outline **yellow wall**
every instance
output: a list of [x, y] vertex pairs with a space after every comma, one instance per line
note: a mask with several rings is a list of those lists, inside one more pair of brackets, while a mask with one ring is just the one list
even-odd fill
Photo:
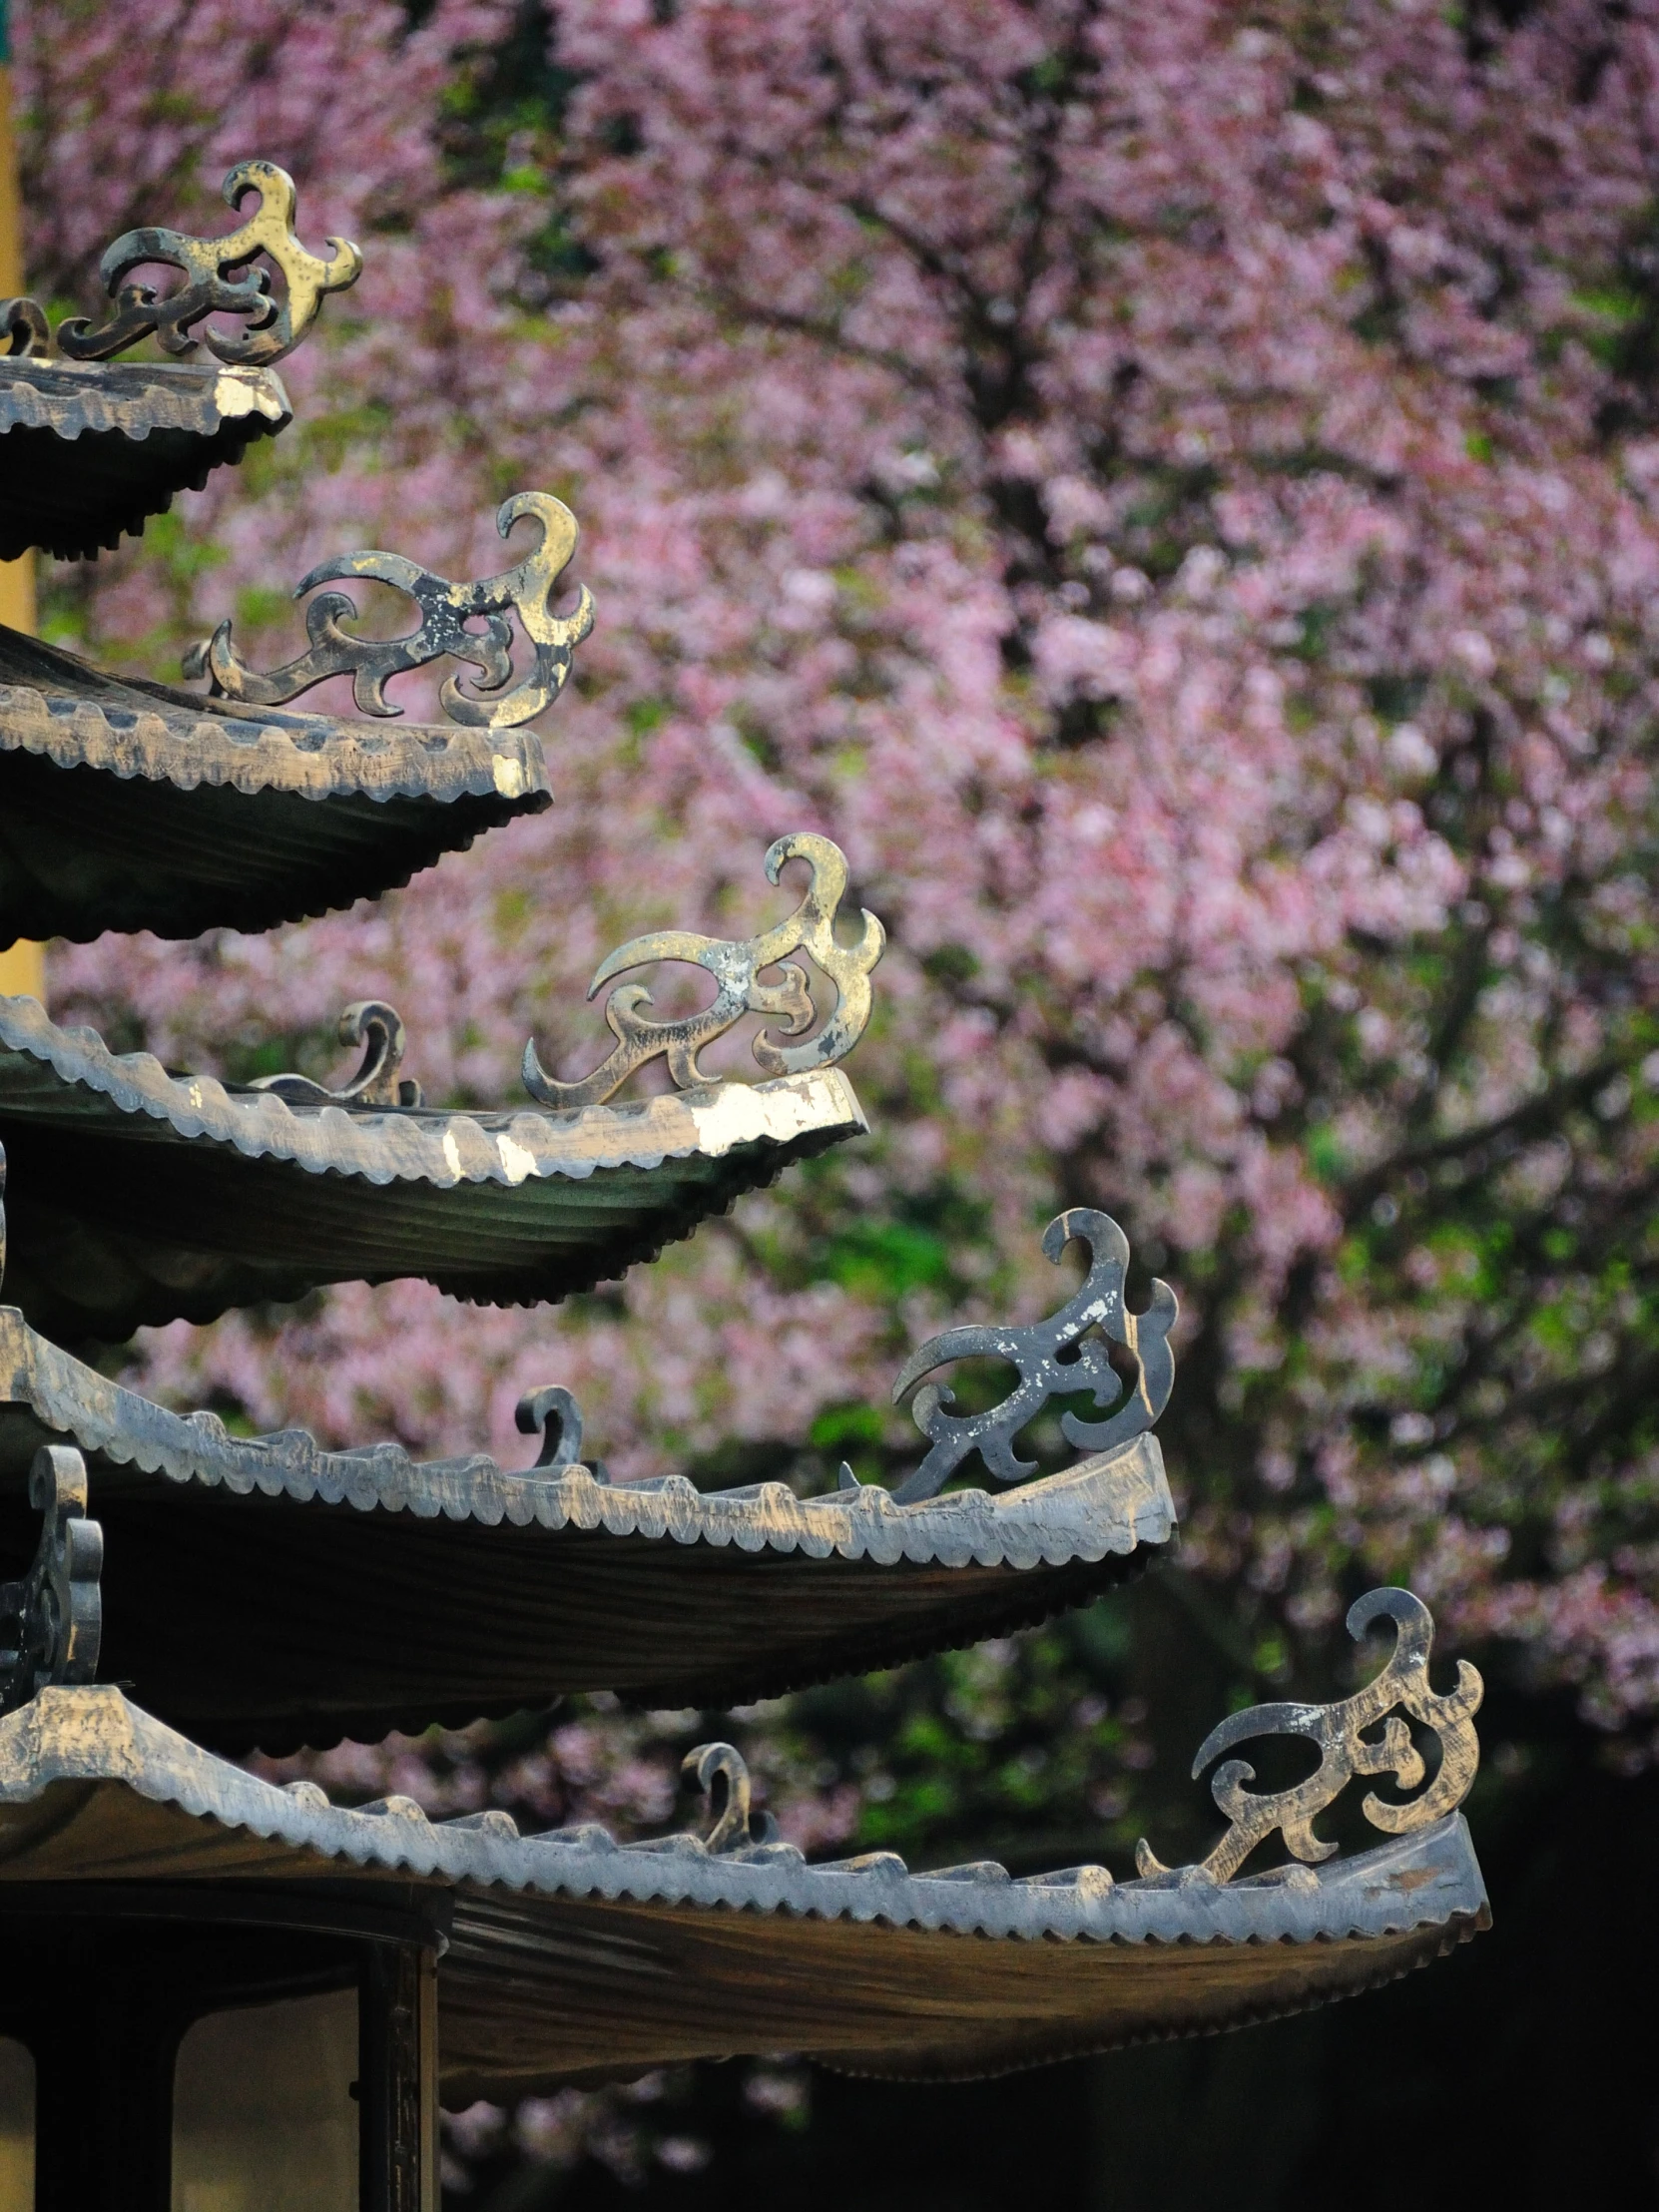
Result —
[[[16, 150], [12, 129], [10, 68], [0, 64], [0, 296], [17, 295], [24, 286]], [[34, 560], [32, 554], [0, 565], [0, 624], [33, 634], [36, 617]], [[45, 997], [44, 948], [22, 941], [0, 953], [0, 994]]]
[[11, 74], [10, 66], [0, 62], [0, 296], [14, 296], [24, 289], [17, 154], [12, 127]]

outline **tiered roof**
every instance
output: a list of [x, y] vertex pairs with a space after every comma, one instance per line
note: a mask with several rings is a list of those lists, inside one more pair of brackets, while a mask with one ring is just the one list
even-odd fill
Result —
[[[1482, 1925], [1485, 1899], [1456, 1805], [1473, 1774], [1478, 1677], [1430, 1690], [1427, 1616], [1408, 1592], [1374, 1592], [1350, 1621], [1393, 1620], [1397, 1650], [1378, 1682], [1339, 1708], [1267, 1707], [1225, 1723], [1194, 1772], [1252, 1733], [1302, 1733], [1321, 1748], [1317, 1775], [1272, 1798], [1234, 1761], [1214, 1781], [1229, 1831], [1203, 1866], [1117, 1885], [1097, 1866], [1016, 1882], [988, 1864], [915, 1876], [887, 1854], [817, 1868], [752, 1822], [742, 1761], [706, 1746], [696, 1772], [726, 1797], [711, 1834], [621, 1847], [597, 1829], [524, 1839], [500, 1813], [433, 1827], [405, 1800], [345, 1813], [308, 1783], [280, 1793], [215, 1756], [461, 1722], [601, 1686], [673, 1706], [751, 1697], [1002, 1631], [1086, 1598], [1172, 1539], [1176, 1518], [1152, 1427], [1173, 1386], [1173, 1294], [1128, 1312], [1122, 1232], [1086, 1209], [1053, 1222], [1044, 1249], [1089, 1248], [1086, 1283], [1045, 1323], [945, 1331], [897, 1379], [929, 1448], [896, 1492], [857, 1483], [805, 1499], [780, 1480], [706, 1493], [683, 1477], [620, 1483], [583, 1457], [580, 1412], [554, 1383], [519, 1408], [539, 1459], [510, 1469], [483, 1455], [421, 1463], [387, 1442], [330, 1453], [298, 1431], [248, 1440], [125, 1391], [61, 1347], [343, 1281], [421, 1277], [475, 1302], [551, 1302], [619, 1274], [791, 1165], [866, 1127], [839, 1063], [864, 1028], [882, 929], [867, 913], [851, 946], [836, 934], [846, 862], [825, 837], [802, 832], [765, 855], [770, 880], [805, 862], [809, 883], [793, 913], [747, 943], [664, 930], [623, 945], [595, 974], [614, 1048], [589, 1077], [558, 1080], [526, 1046], [523, 1101], [467, 1113], [423, 1105], [392, 1009], [363, 1003], [341, 1017], [363, 1067], [335, 1091], [293, 1074], [231, 1086], [55, 1026], [31, 999], [0, 999], [0, 1135], [10, 1161], [8, 1293], [0, 1318], [0, 1566], [12, 1639], [0, 1680], [0, 1905], [38, 1885], [291, 1883], [333, 1914], [394, 1907], [440, 1928], [445, 2084], [462, 2100], [704, 2052], [794, 2045], [874, 2072], [965, 2072], [1261, 2016], [1385, 1978]], [[341, 555], [298, 588], [366, 578], [407, 594], [418, 626], [392, 641], [361, 637], [338, 590], [309, 599], [306, 652], [280, 670], [252, 670], [225, 625], [189, 659], [204, 694], [121, 679], [31, 640], [0, 636], [0, 935], [265, 928], [376, 894], [497, 824], [550, 804], [540, 747], [525, 726], [562, 690], [594, 610], [552, 611], [577, 528], [558, 500], [525, 492], [500, 509], [501, 535], [529, 519], [538, 543], [502, 575], [459, 585], [381, 551]], [[0, 447], [13, 461], [0, 547], [89, 553], [289, 417], [272, 366], [360, 263], [340, 241], [315, 258], [291, 235], [292, 185], [269, 164], [243, 164], [225, 189], [259, 211], [225, 241], [135, 231], [104, 258], [115, 317], [52, 331], [32, 301], [3, 309], [21, 352], [0, 361]], [[1417, 1788], [1425, 1770], [1395, 1707], [1440, 1738], [1439, 1771], [1416, 1799], [1366, 1805], [1394, 1843], [1333, 1869], [1234, 1879], [1257, 1844], [1278, 1833], [1296, 1861], [1325, 1858], [1311, 1821], [1356, 1772]], [[634, 974], [663, 959], [697, 963], [716, 980], [714, 1003], [683, 1021], [656, 1020]], [[389, 679], [447, 657], [442, 727], [390, 726]], [[957, 1415], [942, 1371], [988, 1353], [1019, 1376], [1001, 1405]], [[1015, 1440], [1052, 1396], [1077, 1463], [1037, 1480]], [[711, 1079], [699, 1054], [755, 1014], [760, 1082]], [[179, 354], [206, 340], [221, 367], [114, 364], [106, 356], [148, 333]], [[289, 711], [293, 698], [348, 675], [362, 720]], [[164, 297], [126, 279], [154, 260], [185, 273]], [[616, 1094], [658, 1060], [676, 1087], [635, 1101]], [[1001, 1493], [954, 1483], [975, 1458]]]
[[346, 1812], [306, 1782], [278, 1789], [197, 1749], [108, 1688], [48, 1691], [0, 1724], [0, 1912], [10, 1886], [169, 1883], [182, 1915], [193, 1894], [224, 1909], [231, 1886], [288, 1884], [310, 1896], [309, 1926], [370, 1900], [422, 1919], [444, 1945], [439, 1971], [439, 2063], [444, 2103], [459, 2108], [689, 2058], [794, 2048], [848, 2071], [910, 2079], [962, 2078], [1178, 2033], [1210, 2032], [1295, 2011], [1383, 1982], [1453, 1949], [1490, 1920], [1465, 1822], [1454, 1811], [1338, 1864], [1221, 1884], [1192, 1869], [1117, 1884], [1098, 1866], [1016, 1880], [992, 1861], [913, 1874], [890, 1852], [814, 1867], [792, 1845], [755, 1835], [744, 1763], [728, 1745], [703, 1746], [686, 1764], [726, 1789], [726, 1809], [709, 1830], [621, 1846], [597, 1825], [523, 1838], [501, 1811], [432, 1823], [405, 1797]]
[[26, 1506], [28, 1469], [42, 1443], [71, 1441], [84, 1456], [104, 1538], [102, 1672], [134, 1684], [147, 1709], [219, 1750], [280, 1752], [546, 1704], [565, 1691], [607, 1688], [668, 1708], [736, 1703], [1010, 1629], [1098, 1593], [1173, 1535], [1174, 1513], [1155, 1440], [1143, 1435], [1050, 1480], [991, 1497], [973, 1488], [902, 1506], [880, 1485], [844, 1487], [805, 1500], [779, 1480], [708, 1494], [681, 1476], [621, 1484], [581, 1458], [582, 1424], [562, 1389], [534, 1393], [519, 1409], [531, 1433], [547, 1423], [540, 1464], [506, 1469], [484, 1454], [419, 1463], [394, 1443], [328, 1453], [302, 1431], [237, 1438], [211, 1413], [182, 1417], [105, 1380], [0, 1308], [0, 1571], [22, 1573], [35, 1546], [36, 1514]]

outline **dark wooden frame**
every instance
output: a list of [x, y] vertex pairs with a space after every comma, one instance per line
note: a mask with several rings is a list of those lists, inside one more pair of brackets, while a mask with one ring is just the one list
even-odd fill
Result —
[[253, 1890], [228, 1895], [172, 1885], [52, 1885], [0, 1889], [0, 1936], [8, 1969], [0, 1986], [0, 2035], [19, 2039], [33, 2054], [37, 2074], [35, 2212], [171, 2212], [172, 2075], [183, 2036], [204, 2015], [236, 2005], [355, 1985], [358, 1997], [359, 2212], [436, 2212], [436, 1930], [433, 1896], [424, 1912], [358, 1900]]

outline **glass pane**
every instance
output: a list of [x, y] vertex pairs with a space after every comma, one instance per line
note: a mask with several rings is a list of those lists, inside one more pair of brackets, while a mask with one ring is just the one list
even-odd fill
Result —
[[32, 2212], [34, 2193], [35, 2144], [35, 2069], [33, 2057], [25, 2045], [15, 2039], [0, 2037], [0, 2212]]
[[174, 2076], [172, 2212], [358, 2212], [358, 2108], [350, 2093], [358, 2072], [357, 1993], [348, 1990], [210, 2014], [192, 2025], [181, 2044]]

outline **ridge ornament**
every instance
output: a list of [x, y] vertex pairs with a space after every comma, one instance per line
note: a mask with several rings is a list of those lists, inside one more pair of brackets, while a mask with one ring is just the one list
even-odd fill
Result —
[[[398, 717], [404, 710], [385, 699], [386, 681], [448, 656], [478, 671], [477, 694], [465, 693], [453, 674], [441, 685], [440, 702], [449, 720], [471, 727], [510, 728], [530, 721], [558, 697], [569, 677], [574, 651], [593, 628], [594, 602], [585, 584], [569, 617], [552, 614], [550, 600], [577, 546], [578, 525], [568, 506], [550, 494], [531, 491], [513, 495], [497, 510], [497, 530], [504, 540], [518, 521], [531, 518], [540, 528], [540, 543], [513, 568], [480, 581], [457, 585], [399, 554], [371, 550], [340, 555], [311, 569], [294, 590], [296, 600], [327, 581], [362, 580], [384, 583], [413, 599], [421, 617], [416, 630], [386, 641], [352, 634], [339, 627], [361, 613], [347, 594], [327, 591], [306, 608], [307, 652], [271, 672], [251, 669], [235, 649], [230, 618], [184, 656], [186, 678], [209, 678], [211, 696], [253, 706], [280, 706], [333, 676], [350, 675], [357, 711], [379, 717]], [[507, 616], [515, 610], [533, 649], [533, 664], [513, 685], [513, 636]]]
[[[1013, 1440], [1053, 1396], [1092, 1391], [1097, 1407], [1114, 1408], [1102, 1421], [1087, 1421], [1066, 1410], [1059, 1424], [1068, 1443], [1092, 1452], [1106, 1451], [1149, 1429], [1167, 1406], [1173, 1384], [1175, 1360], [1167, 1339], [1179, 1313], [1175, 1293], [1157, 1279], [1145, 1314], [1130, 1314], [1124, 1302], [1124, 1281], [1130, 1255], [1128, 1239], [1110, 1215], [1076, 1207], [1054, 1218], [1043, 1234], [1042, 1251], [1056, 1265], [1070, 1242], [1079, 1241], [1090, 1250], [1090, 1270], [1078, 1293], [1046, 1321], [1022, 1327], [971, 1325], [952, 1328], [928, 1340], [911, 1354], [891, 1388], [895, 1405], [930, 1372], [964, 1358], [993, 1358], [1014, 1366], [1021, 1381], [997, 1405], [974, 1415], [953, 1415], [945, 1410], [955, 1399], [950, 1387], [929, 1382], [916, 1391], [912, 1418], [932, 1445], [924, 1460], [892, 1493], [899, 1504], [932, 1496], [976, 1449], [993, 1480], [1013, 1484], [1037, 1472], [1037, 1463], [1015, 1457]], [[1108, 1345], [1121, 1346], [1136, 1361], [1137, 1377], [1121, 1406], [1125, 1382], [1110, 1363]]]
[[383, 1001], [365, 1000], [346, 1005], [339, 1016], [336, 1033], [341, 1045], [363, 1045], [365, 1054], [354, 1078], [333, 1090], [299, 1073], [283, 1072], [257, 1079], [247, 1086], [252, 1091], [271, 1091], [292, 1106], [344, 1105], [377, 1109], [418, 1108], [423, 1102], [420, 1084], [399, 1074], [406, 1045], [406, 1029], [396, 1010]]
[[[54, 335], [39, 303], [26, 297], [0, 300], [0, 325], [13, 355], [102, 363], [152, 334], [169, 355], [190, 355], [203, 341], [223, 363], [267, 367], [290, 353], [315, 320], [324, 295], [353, 286], [363, 268], [360, 251], [348, 241], [329, 237], [325, 261], [307, 252], [294, 233], [295, 190], [291, 176], [274, 163], [256, 160], [238, 164], [226, 178], [221, 192], [237, 213], [251, 193], [259, 196], [259, 209], [228, 237], [205, 240], [166, 227], [140, 227], [118, 237], [100, 257], [99, 276], [117, 306], [112, 319], [97, 328], [86, 315], [64, 319]], [[128, 281], [134, 270], [157, 263], [182, 270], [186, 280], [178, 289], [160, 295], [152, 285]], [[269, 271], [251, 267], [263, 253], [279, 269], [287, 284], [284, 296], [274, 295]], [[197, 327], [219, 312], [246, 318], [240, 332]]]
[[[1314, 1775], [1284, 1792], [1256, 1794], [1245, 1789], [1256, 1773], [1244, 1760], [1228, 1760], [1212, 1778], [1212, 1797], [1232, 1825], [1194, 1874], [1221, 1884], [1231, 1881], [1257, 1845], [1278, 1829], [1294, 1859], [1315, 1865], [1333, 1856], [1340, 1847], [1315, 1836], [1312, 1823], [1356, 1776], [1390, 1776], [1401, 1790], [1417, 1789], [1427, 1771], [1399, 1709], [1440, 1739], [1440, 1769], [1420, 1796], [1392, 1805], [1368, 1792], [1361, 1808], [1371, 1825], [1393, 1837], [1424, 1829], [1454, 1811], [1468, 1793], [1478, 1766], [1478, 1743], [1472, 1723], [1483, 1697], [1483, 1679], [1468, 1661], [1458, 1661], [1456, 1688], [1442, 1696], [1432, 1691], [1426, 1674], [1434, 1622], [1420, 1599], [1404, 1588], [1382, 1587], [1358, 1599], [1347, 1616], [1348, 1632], [1358, 1643], [1374, 1621], [1386, 1618], [1395, 1624], [1395, 1646], [1381, 1674], [1354, 1696], [1328, 1707], [1287, 1702], [1256, 1706], [1231, 1715], [1210, 1732], [1194, 1759], [1195, 1781], [1216, 1757], [1251, 1739], [1271, 1735], [1303, 1736], [1320, 1748], [1321, 1762]], [[1142, 1877], [1167, 1873], [1143, 1839], [1136, 1851]], [[1382, 1722], [1380, 1738], [1364, 1733]]]
[[89, 1487], [86, 1463], [79, 1449], [65, 1445], [42, 1445], [35, 1453], [29, 1480], [29, 1503], [44, 1516], [36, 1557], [25, 1578], [0, 1584], [0, 1714], [14, 1712], [49, 1686], [90, 1683], [96, 1680], [102, 1633], [101, 1575], [104, 1561], [104, 1537], [100, 1523], [88, 1517]]
[[[770, 931], [750, 940], [724, 940], [687, 931], [663, 930], [633, 938], [605, 958], [588, 986], [589, 1001], [618, 974], [664, 959], [700, 964], [720, 986], [711, 1006], [680, 1021], [656, 1022], [639, 1011], [653, 1003], [649, 990], [633, 982], [612, 991], [604, 1015], [618, 1045], [603, 1064], [580, 1082], [562, 1083], [546, 1074], [532, 1038], [524, 1050], [523, 1082], [532, 1099], [549, 1107], [570, 1109], [605, 1103], [647, 1062], [664, 1055], [675, 1086], [684, 1090], [716, 1080], [699, 1066], [699, 1054], [751, 1013], [781, 1018], [783, 1037], [802, 1038], [817, 1017], [805, 970], [787, 956], [803, 949], [836, 986], [836, 1004], [817, 1036], [806, 1042], [780, 1045], [768, 1029], [754, 1039], [753, 1056], [768, 1076], [796, 1075], [830, 1065], [858, 1042], [872, 1006], [869, 977], [882, 955], [886, 932], [876, 916], [863, 910], [861, 936], [851, 948], [837, 943], [833, 927], [849, 876], [845, 856], [829, 838], [811, 831], [780, 837], [765, 854], [766, 875], [776, 885], [788, 860], [804, 859], [812, 870], [808, 888], [795, 912]], [[781, 982], [761, 983], [763, 971], [781, 964]]]
[[[693, 1781], [708, 1800], [711, 1813], [720, 1808], [707, 1835], [702, 1840], [705, 1851], [716, 1858], [778, 1843], [779, 1830], [776, 1818], [769, 1813], [754, 1814], [752, 1810], [752, 1782], [747, 1762], [735, 1747], [721, 1740], [694, 1747], [682, 1760], [682, 1774]], [[722, 1786], [717, 1798], [717, 1783]]]

